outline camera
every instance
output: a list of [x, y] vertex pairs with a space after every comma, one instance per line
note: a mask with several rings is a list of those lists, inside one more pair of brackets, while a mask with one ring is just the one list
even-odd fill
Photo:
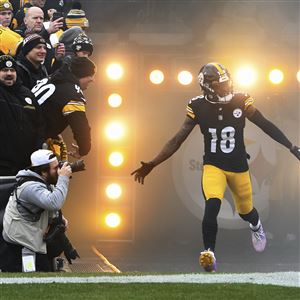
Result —
[[[73, 173], [76, 172], [82, 171], [85, 170], [85, 165], [83, 160], [78, 160], [76, 161], [75, 161], [71, 163], [68, 162], [68, 166], [69, 164]], [[59, 168], [61, 168], [66, 161], [60, 161], [59, 164]]]

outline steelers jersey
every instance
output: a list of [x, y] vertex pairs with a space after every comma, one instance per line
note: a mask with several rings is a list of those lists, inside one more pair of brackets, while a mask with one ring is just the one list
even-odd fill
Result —
[[69, 125], [67, 117], [71, 114], [76, 112], [77, 113], [79, 112], [85, 114], [86, 108], [86, 101], [80, 87], [76, 84], [69, 81], [62, 82], [58, 84], [53, 84], [51, 79], [45, 78], [40, 80], [35, 87], [33, 87], [32, 91], [35, 95], [39, 105], [40, 105], [46, 122], [46, 133], [48, 137], [54, 138], [59, 134]]
[[254, 103], [253, 98], [247, 94], [239, 93], [235, 93], [231, 101], [225, 104], [217, 103], [212, 103], [208, 101], [201, 95], [190, 100], [187, 106], [187, 116], [195, 121], [200, 127], [200, 129], [204, 137], [204, 152], [203, 163], [213, 165], [227, 171], [238, 172], [243, 172], [248, 170], [247, 155], [244, 143], [244, 132], [246, 112], [247, 108]]

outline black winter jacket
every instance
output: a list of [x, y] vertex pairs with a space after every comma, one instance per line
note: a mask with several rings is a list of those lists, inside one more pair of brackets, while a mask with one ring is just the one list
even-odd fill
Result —
[[0, 139], [1, 143], [0, 152], [0, 175], [12, 175], [16, 174], [18, 170], [22, 169], [30, 165], [30, 155], [41, 146], [43, 138], [43, 123], [39, 112], [39, 108], [33, 95], [30, 90], [23, 86], [19, 80], [11, 87], [6, 86], [0, 82]]
[[48, 77], [48, 73], [44, 65], [41, 65], [37, 70], [30, 61], [21, 54], [18, 56], [17, 63], [18, 67], [17, 70], [18, 76], [21, 80], [24, 86], [31, 90], [36, 84], [38, 80], [40, 80], [46, 77]]

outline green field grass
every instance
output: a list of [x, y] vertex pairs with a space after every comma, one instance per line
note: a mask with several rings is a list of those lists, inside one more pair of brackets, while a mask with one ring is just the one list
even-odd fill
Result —
[[[0, 300], [12, 299], [16, 300], [23, 299], [57, 299], [61, 300], [68, 299], [141, 299], [205, 299], [232, 300], [237, 299], [242, 300], [255, 299], [270, 300], [300, 299], [300, 288], [294, 287], [288, 287], [273, 285], [266, 285], [243, 283], [210, 283], [106, 283], [50, 283], [0, 284]], [[0, 273], [0, 282], [6, 278], [16, 278], [16, 282], [22, 278], [40, 278], [43, 283], [43, 278], [50, 277], [62, 278], [75, 277], [79, 278], [84, 277], [83, 280], [88, 277], [98, 278], [104, 277], [122, 277], [131, 276], [139, 278], [149, 275], [156, 277], [162, 275], [173, 275], [171, 274], [130, 272], [121, 274], [107, 273], [7, 273]], [[223, 275], [219, 273], [218, 275], [210, 274], [201, 274], [208, 278], [214, 280], [215, 276]], [[177, 272], [176, 275], [181, 275]]]
[[87, 299], [149, 299], [207, 299], [229, 300], [240, 299], [246, 300], [249, 299], [275, 300], [296, 299], [300, 299], [300, 288], [283, 287], [267, 285], [243, 284], [196, 284], [162, 283], [150, 283], [146, 284], [142, 283], [118, 284], [103, 283], [99, 284], [56, 284], [12, 284], [0, 286], [0, 300], [12, 299], [16, 300], [33, 299], [58, 299], [62, 300]]

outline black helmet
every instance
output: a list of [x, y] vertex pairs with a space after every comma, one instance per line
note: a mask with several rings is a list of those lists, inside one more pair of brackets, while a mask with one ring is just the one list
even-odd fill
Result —
[[205, 65], [200, 69], [198, 76], [198, 80], [201, 87], [204, 93], [206, 100], [215, 103], [227, 103], [232, 99], [233, 95], [231, 78], [230, 74], [226, 68], [222, 65], [218, 63], [213, 62]]

